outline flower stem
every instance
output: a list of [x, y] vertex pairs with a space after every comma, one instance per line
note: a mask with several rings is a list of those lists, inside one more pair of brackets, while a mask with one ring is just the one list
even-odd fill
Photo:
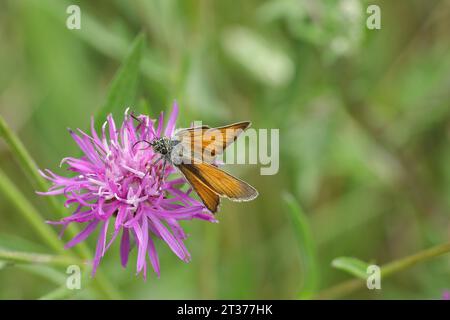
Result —
[[[20, 166], [24, 171], [33, 187], [41, 191], [44, 191], [48, 189], [48, 183], [42, 178], [38, 172], [37, 167], [34, 161], [22, 143], [17, 136], [9, 127], [1, 115], [0, 116], [0, 136], [3, 136], [13, 155], [18, 162]], [[55, 198], [51, 197], [45, 197], [51, 207], [55, 208], [59, 207]]]
[[[450, 252], [450, 243], [444, 243], [419, 252], [415, 254], [396, 260], [386, 264], [381, 267], [381, 277], [384, 278], [388, 277], [396, 273], [407, 269], [421, 262], [425, 262], [433, 258]], [[351, 279], [327, 289], [321, 292], [316, 298], [323, 299], [330, 299], [342, 297], [360, 289], [365, 285], [365, 281], [360, 279]]]
[[7, 177], [1, 169], [0, 172], [0, 190], [5, 197], [16, 207], [18, 211], [31, 226], [35, 229], [38, 234], [49, 247], [61, 254], [66, 254], [63, 246], [60, 240], [51, 227], [44, 223], [43, 219], [34, 207]]
[[[14, 132], [9, 127], [1, 115], [0, 116], [0, 136], [3, 136], [13, 155], [30, 182], [35, 189], [42, 191], [47, 190], [49, 186], [47, 181], [38, 173], [38, 168], [32, 157], [28, 152], [23, 144]], [[64, 207], [53, 197], [44, 197], [52, 211], [58, 214], [59, 217], [65, 217], [65, 212]], [[79, 245], [76, 249], [80, 256], [86, 259], [90, 259], [91, 255], [87, 246], [84, 243]], [[69, 226], [65, 232], [69, 237], [73, 237], [81, 231], [74, 226]]]
[[[51, 228], [45, 224], [35, 208], [25, 198], [5, 175], [0, 170], [0, 189], [6, 189], [4, 192], [11, 201], [26, 218], [44, 240], [47, 243], [58, 253], [65, 253], [63, 246]], [[5, 140], [16, 160], [24, 171], [33, 187], [43, 191], [48, 189], [48, 183], [39, 175], [37, 166], [23, 144], [17, 136], [9, 127], [0, 114], [0, 134]], [[103, 274], [99, 269], [94, 282], [98, 289], [106, 295], [104, 296], [114, 299], [120, 298], [120, 294]], [[48, 203], [49, 207], [61, 217], [65, 217], [65, 211], [63, 206], [53, 197], [45, 197]], [[85, 243], [79, 243], [75, 249], [80, 257], [85, 260], [91, 259], [92, 254], [88, 247]], [[78, 234], [80, 230], [76, 226], [72, 225], [65, 230], [68, 236], [73, 237]]]
[[69, 290], [66, 285], [66, 284], [61, 285], [61, 286], [39, 298], [39, 300], [60, 300], [68, 297], [74, 294], [74, 290]]
[[[62, 243], [52, 228], [47, 225], [34, 207], [5, 175], [1, 169], [0, 172], [0, 191], [17, 209], [19, 213], [21, 213], [25, 220], [31, 225], [46, 244], [55, 251], [73, 262], [74, 260], [81, 264], [81, 261], [73, 257], [69, 256], [67, 251], [63, 247]], [[118, 299], [121, 295], [101, 272], [97, 272], [96, 277], [93, 281], [98, 290], [103, 293], [107, 297], [113, 299]], [[87, 260], [91, 258], [89, 255], [86, 257], [81, 256], [82, 260]], [[45, 259], [40, 261], [44, 264]], [[1, 253], [0, 258], [2, 258]]]
[[0, 249], [0, 260], [16, 263], [35, 264], [44, 264], [54, 266], [63, 266], [65, 267], [72, 264], [80, 264], [79, 260], [69, 256], [65, 255], [54, 255], [33, 253], [14, 251], [8, 251]]
[[381, 271], [382, 277], [386, 277], [415, 265], [416, 264], [423, 261], [426, 261], [434, 257], [442, 255], [450, 252], [450, 242], [445, 244], [441, 244], [409, 256], [389, 263], [383, 266]]

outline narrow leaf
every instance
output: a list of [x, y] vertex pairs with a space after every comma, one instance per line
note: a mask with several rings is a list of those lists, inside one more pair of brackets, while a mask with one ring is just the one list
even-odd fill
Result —
[[336, 268], [347, 272], [361, 279], [366, 279], [367, 277], [367, 269], [369, 265], [369, 264], [359, 259], [352, 257], [338, 257], [332, 261], [332, 266]]
[[98, 111], [95, 117], [97, 128], [105, 121], [107, 115], [116, 111], [123, 112], [126, 107], [132, 106], [136, 97], [142, 53], [144, 46], [144, 38], [143, 34], [139, 34], [134, 40], [128, 53], [121, 66], [111, 83], [107, 96], [106, 102]]
[[302, 277], [301, 293], [299, 297], [302, 299], [309, 298], [317, 291], [319, 279], [319, 275], [317, 265], [317, 257], [313, 238], [308, 218], [294, 197], [290, 193], [285, 193], [283, 197], [287, 207], [287, 212], [291, 220], [294, 234], [297, 240], [298, 250], [299, 248]]

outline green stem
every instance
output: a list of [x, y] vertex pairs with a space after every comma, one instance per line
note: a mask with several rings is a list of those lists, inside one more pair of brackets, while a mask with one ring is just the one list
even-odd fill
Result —
[[42, 264], [54, 266], [61, 266], [66, 267], [73, 264], [80, 264], [79, 260], [69, 256], [63, 255], [59, 256], [57, 255], [53, 255], [33, 253], [22, 252], [16, 251], [8, 251], [0, 249], [0, 260], [16, 263], [35, 264]]
[[[32, 158], [22, 143], [17, 136], [8, 126], [6, 122], [0, 114], [0, 136], [2, 136], [10, 149], [13, 155], [20, 165], [20, 166], [24, 171], [30, 182], [36, 190], [44, 191], [48, 189], [48, 184], [42, 176], [38, 173], [37, 166]], [[55, 198], [51, 197], [45, 197], [51, 207], [58, 208], [59, 206]]]
[[[5, 197], [16, 207], [19, 213], [21, 213], [25, 220], [35, 229], [37, 233], [50, 248], [62, 255], [67, 255], [67, 251], [63, 247], [62, 243], [52, 228], [47, 225], [37, 211], [32, 205], [15, 186], [6, 176], [0, 168], [0, 190]], [[104, 294], [104, 296], [113, 299], [120, 299], [120, 294], [104, 275], [100, 270], [99, 270], [93, 280], [94, 284], [98, 290]], [[90, 260], [90, 254], [86, 257], [80, 256], [84, 260]]]
[[[106, 297], [113, 299], [121, 299], [120, 293], [117, 292], [115, 288], [111, 286], [109, 281], [101, 274], [99, 276], [98, 272], [96, 276], [91, 283], [100, 291], [106, 294]], [[65, 283], [48, 293], [40, 297], [39, 300], [50, 300], [67, 298], [76, 294], [77, 294], [76, 290], [69, 290]], [[82, 274], [82, 284], [89, 283], [91, 275], [92, 268], [88, 265], [83, 265]]]
[[[25, 173], [33, 187], [42, 191], [47, 190], [49, 186], [47, 182], [39, 173], [36, 165], [33, 159], [15, 133], [9, 127], [0, 114], [0, 136], [3, 136], [13, 155]], [[58, 238], [56, 237], [58, 241], [50, 240], [55, 238], [48, 233], [49, 229], [54, 234], [52, 229], [47, 226], [37, 212], [26, 199], [21, 203], [16, 201], [24, 198], [11, 182], [0, 172], [0, 188], [8, 189], [11, 200], [18, 208], [20, 212], [27, 216], [32, 225], [51, 247], [60, 253], [63, 248]], [[121, 296], [119, 293], [103, 274], [99, 269], [94, 282], [96, 286], [107, 297], [115, 299]], [[65, 212], [64, 207], [53, 197], [45, 197], [48, 204], [60, 217], [65, 217]], [[89, 260], [93, 255], [85, 243], [79, 243], [75, 248], [80, 257], [85, 260]], [[81, 231], [76, 226], [72, 225], [67, 228], [65, 233], [70, 237], [77, 235]]]
[[[23, 171], [24, 171], [28, 179], [34, 188], [40, 191], [44, 191], [48, 189], [49, 185], [47, 181], [38, 173], [38, 168], [33, 159], [17, 136], [6, 123], [2, 116], [0, 116], [0, 134], [5, 140], [13, 155]], [[50, 208], [60, 217], [65, 217], [65, 212], [64, 207], [53, 197], [44, 197], [45, 200]], [[81, 243], [77, 248], [78, 253], [85, 259], [90, 259], [91, 254], [87, 246]], [[81, 231], [74, 226], [69, 226], [65, 232], [69, 237], [73, 237]]]
[[65, 284], [61, 286], [39, 298], [39, 300], [59, 300], [70, 297], [72, 295], [75, 293], [74, 290], [69, 290], [66, 285], [67, 284]]
[[434, 257], [442, 255], [450, 252], [450, 243], [446, 243], [421, 251], [417, 253], [401, 259], [394, 261], [383, 266], [381, 270], [382, 277], [387, 277], [393, 274], [413, 266], [423, 261], [426, 261]]
[[[446, 243], [424, 250], [412, 255], [391, 262], [386, 264], [381, 267], [381, 277], [384, 278], [388, 277], [394, 274], [409, 268], [419, 263], [427, 261], [433, 258], [450, 252], [450, 243]], [[321, 292], [316, 298], [323, 299], [329, 299], [338, 298], [349, 294], [362, 288], [367, 283], [363, 280], [359, 279], [351, 279], [327, 289]]]
[[18, 211], [29, 224], [33, 227], [44, 242], [57, 252], [62, 254], [66, 253], [60, 240], [51, 227], [44, 223], [44, 220], [33, 206], [7, 177], [1, 169], [0, 171], [0, 190], [5, 197], [16, 207]]

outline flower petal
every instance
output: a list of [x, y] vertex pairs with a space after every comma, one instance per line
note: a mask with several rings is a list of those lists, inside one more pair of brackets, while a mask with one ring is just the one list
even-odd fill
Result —
[[100, 260], [104, 255], [105, 251], [106, 239], [107, 228], [108, 229], [109, 220], [104, 221], [104, 222], [100, 231], [100, 234], [98, 239], [97, 244], [96, 250], [93, 262], [92, 275], [93, 277], [95, 274], [98, 266], [100, 262]]
[[65, 249], [71, 248], [72, 247], [78, 243], [86, 239], [95, 229], [100, 221], [98, 220], [94, 220], [87, 225], [83, 231], [82, 231], [71, 240], [65, 245]]
[[121, 244], [120, 249], [121, 263], [123, 267], [126, 267], [128, 260], [130, 249], [130, 245], [129, 232], [128, 228], [123, 228], [122, 235]]

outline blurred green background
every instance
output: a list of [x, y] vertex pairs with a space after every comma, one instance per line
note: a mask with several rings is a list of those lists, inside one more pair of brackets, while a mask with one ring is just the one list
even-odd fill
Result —
[[[65, 128], [87, 128], [89, 119], [105, 102], [108, 87], [136, 35], [142, 30], [146, 40], [138, 91], [132, 108], [139, 111], [146, 100], [154, 118], [176, 98], [182, 108], [178, 126], [183, 127], [198, 119], [212, 126], [250, 119], [255, 128], [280, 128], [280, 172], [275, 176], [260, 176], [258, 165], [232, 166], [229, 170], [256, 186], [260, 193], [258, 200], [247, 203], [223, 202], [218, 225], [195, 220], [182, 224], [190, 235], [186, 242], [193, 259], [185, 265], [162, 243], [158, 243], [162, 273], [159, 279], [151, 272], [146, 282], [135, 276], [136, 251], [132, 253], [128, 268], [120, 267], [118, 242], [108, 252], [99, 267], [126, 298], [149, 299], [178, 298], [260, 298], [269, 299], [310, 297], [324, 289], [351, 278], [348, 274], [331, 266], [331, 261], [338, 256], [351, 256], [381, 264], [449, 240], [450, 231], [449, 215], [450, 199], [450, 1], [423, 0], [367, 1], [350, 0], [320, 1], [315, 0], [181, 1], [72, 1], [2, 0], [0, 6], [0, 113], [22, 140], [40, 167], [63, 172], [58, 166], [61, 157], [80, 154]], [[448, 256], [426, 262], [382, 281], [382, 290], [361, 289], [341, 297], [380, 299], [407, 298], [439, 299], [450, 286], [450, 261]], [[2, 264], [0, 268], [0, 299], [39, 298], [65, 281], [65, 268]], [[12, 205], [0, 193], [0, 247], [44, 253], [49, 252]], [[55, 215], [35, 193], [4, 142], [0, 140], [0, 167], [47, 219], [56, 219]], [[65, 27], [68, 4], [78, 4], [81, 9], [81, 30], [69, 30]], [[367, 30], [368, 4], [378, 4], [381, 9], [382, 30]], [[96, 292], [88, 287], [73, 294], [73, 298], [96, 298]], [[301, 214], [303, 224], [297, 229], [290, 218], [290, 210]], [[121, 120], [121, 111], [114, 115]]]

